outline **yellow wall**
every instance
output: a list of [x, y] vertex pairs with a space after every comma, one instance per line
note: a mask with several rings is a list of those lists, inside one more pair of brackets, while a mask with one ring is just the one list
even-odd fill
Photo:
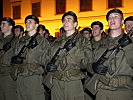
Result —
[[[79, 11], [80, 8], [79, 7], [80, 4], [79, 3], [80, 0], [66, 0], [66, 11], [70, 11], [69, 10], [73, 11], [77, 14], [78, 18], [78, 22], [79, 26], [83, 27], [90, 26], [93, 21], [97, 21], [98, 20], [104, 23], [104, 29], [107, 29], [108, 27], [107, 22], [105, 18], [106, 18], [106, 14], [110, 9], [107, 8], [107, 1], [109, 0], [93, 0], [92, 11], [80, 12]], [[39, 17], [40, 23], [40, 24], [44, 24], [46, 27], [46, 28], [50, 30], [51, 35], [55, 36], [55, 32], [58, 32], [60, 27], [62, 26], [61, 20], [62, 14], [58, 15], [55, 14], [55, 0], [40, 0], [41, 2], [41, 17]], [[31, 14], [31, 1], [37, 1], [35, 0], [22, 0], [21, 5], [21, 19], [17, 20], [15, 20], [16, 24], [21, 24], [19, 25], [25, 26], [24, 21], [25, 17], [30, 14]], [[125, 19], [128, 15], [129, 16], [133, 15], [132, 7], [133, 5], [133, 0], [123, 0], [123, 7], [118, 8], [121, 9], [123, 11]], [[12, 7], [11, 0], [3, 0], [3, 6], [4, 4], [3, 13], [4, 17], [6, 16], [13, 17], [12, 12]]]

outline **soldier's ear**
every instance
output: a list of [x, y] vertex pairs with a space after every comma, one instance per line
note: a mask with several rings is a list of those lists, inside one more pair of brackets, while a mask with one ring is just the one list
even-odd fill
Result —
[[36, 24], [36, 28], [38, 28], [39, 24]]
[[122, 19], [122, 26], [124, 23], [124, 19]]
[[101, 30], [101, 34], [103, 31], [104, 30]]
[[9, 27], [11, 31], [13, 27], [13, 26], [11, 24]]
[[77, 22], [74, 22], [74, 27], [76, 28], [78, 24]]

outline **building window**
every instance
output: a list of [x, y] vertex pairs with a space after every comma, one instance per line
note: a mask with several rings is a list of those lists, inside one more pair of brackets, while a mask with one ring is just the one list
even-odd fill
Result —
[[108, 8], [111, 8], [122, 7], [122, 0], [108, 0]]
[[92, 11], [92, 0], [80, 0], [80, 12], [87, 11]]
[[21, 17], [21, 6], [19, 5], [17, 6], [13, 6], [13, 19], [20, 19]]
[[61, 14], [65, 13], [66, 9], [66, 0], [56, 0], [56, 14]]
[[60, 37], [60, 32], [55, 32], [55, 37]]
[[40, 17], [40, 2], [35, 2], [37, 3], [32, 3], [32, 14], [38, 17]]

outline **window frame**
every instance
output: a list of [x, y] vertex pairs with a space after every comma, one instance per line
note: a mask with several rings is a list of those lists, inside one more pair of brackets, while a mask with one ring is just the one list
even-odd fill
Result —
[[[116, 3], [115, 5], [112, 5], [112, 7], [110, 6], [110, 4], [109, 4], [109, 0], [107, 0], [107, 7], [108, 9], [111, 9], [111, 8], [123, 7], [123, 0], [121, 0], [121, 5], [119, 6]], [[110, 0], [111, 2], [112, 0]], [[112, 4], [114, 4], [113, 2]], [[110, 6], [110, 7], [109, 6]]]
[[[12, 17], [14, 20], [21, 19], [21, 5], [22, 0], [12, 0], [11, 2], [12, 8], [11, 12], [12, 10]], [[14, 18], [14, 13], [17, 11], [14, 11], [14, 7], [17, 6], [19, 6], [20, 8], [19, 12], [18, 10], [19, 14], [19, 17], [18, 18]]]
[[[61, 0], [59, 1], [59, 0], [55, 0], [55, 13], [56, 15], [63, 14], [66, 12], [66, 0], [64, 0], [65, 1]], [[59, 7], [60, 10], [64, 8], [64, 11], [61, 12], [61, 11], [57, 11], [58, 7]], [[58, 2], [62, 2], [63, 1], [64, 2], [64, 5], [60, 5], [60, 4], [58, 4]], [[57, 2], [58, 1], [58, 2]], [[59, 5], [59, 6], [58, 6]], [[60, 6], [61, 6], [61, 7]], [[63, 7], [64, 6], [64, 7]]]
[[[37, 0], [33, 2], [33, 1], [31, 2], [31, 14], [37, 16], [37, 17], [41, 17], [41, 1], [40, 0]], [[33, 4], [37, 4], [37, 3], [40, 3], [39, 5], [40, 5], [40, 7], [39, 7], [40, 9], [39, 9], [39, 14], [38, 13], [36, 14], [33, 11], [34, 8], [33, 8]], [[37, 12], [38, 12], [38, 11]], [[38, 15], [37, 15], [38, 14]]]
[[[89, 5], [91, 2], [91, 6], [87, 6], [87, 3], [84, 3], [86, 4], [86, 8], [82, 9], [81, 6], [81, 1], [84, 2], [82, 1], [84, 0], [79, 0], [79, 8], [80, 6], [79, 11], [81, 12], [92, 11], [93, 4], [93, 0], [90, 1], [90, 3], [88, 2]], [[86, 1], [87, 1], [88, 0], [86, 0]], [[83, 4], [83, 5], [84, 5], [85, 4]], [[87, 8], [88, 7], [90, 8]]]

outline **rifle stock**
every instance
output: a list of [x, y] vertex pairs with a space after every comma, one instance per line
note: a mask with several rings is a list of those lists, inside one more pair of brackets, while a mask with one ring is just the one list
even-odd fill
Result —
[[97, 84], [99, 81], [107, 85], [109, 83], [109, 79], [102, 75], [97, 74], [95, 73], [90, 80], [90, 78], [89, 78], [86, 83], [88, 84], [85, 84], [84, 88], [88, 90], [89, 91], [94, 95], [97, 93], [98, 89], [97, 88]]
[[97, 89], [96, 84], [97, 80], [99, 80], [99, 75], [95, 74], [94, 74], [90, 80], [90, 78], [85, 82], [88, 84], [85, 84], [84, 88], [88, 90], [94, 95], [97, 93]]

